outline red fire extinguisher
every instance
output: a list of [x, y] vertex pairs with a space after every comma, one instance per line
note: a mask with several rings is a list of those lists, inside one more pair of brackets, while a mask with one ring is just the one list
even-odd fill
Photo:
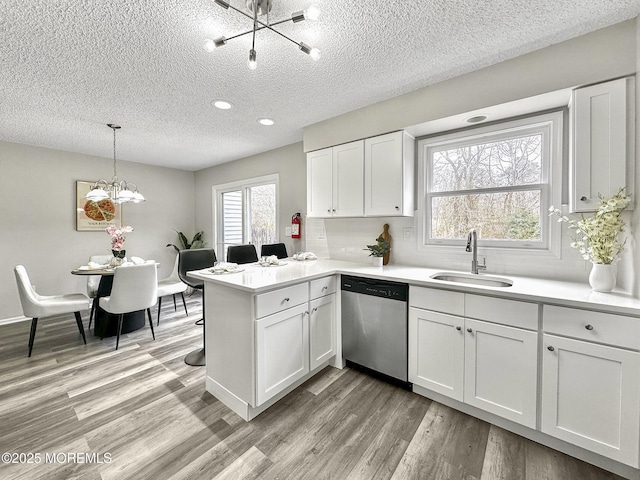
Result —
[[291, 237], [295, 239], [297, 239], [301, 238], [301, 217], [299, 212], [292, 216], [291, 227]]

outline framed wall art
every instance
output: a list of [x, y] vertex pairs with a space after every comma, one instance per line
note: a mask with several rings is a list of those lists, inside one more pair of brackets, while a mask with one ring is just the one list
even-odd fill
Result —
[[109, 225], [121, 226], [121, 206], [116, 204], [112, 200], [107, 199], [96, 202], [85, 198], [86, 195], [90, 190], [94, 182], [80, 181], [76, 181], [76, 231], [103, 231]]

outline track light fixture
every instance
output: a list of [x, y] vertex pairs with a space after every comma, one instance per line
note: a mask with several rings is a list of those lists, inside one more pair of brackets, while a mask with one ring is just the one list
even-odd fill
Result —
[[[312, 5], [305, 10], [293, 13], [290, 18], [270, 23], [268, 15], [272, 8], [274, 0], [246, 0], [245, 4], [251, 15], [231, 5], [230, 2], [223, 0], [213, 0], [216, 4], [228, 10], [229, 8], [249, 18], [253, 21], [253, 29], [227, 38], [223, 36], [213, 39], [206, 39], [204, 43], [204, 47], [207, 51], [211, 52], [220, 47], [226, 45], [229, 40], [249, 34], [253, 34], [252, 45], [249, 54], [248, 67], [252, 70], [257, 69], [257, 54], [255, 48], [255, 40], [256, 32], [265, 28], [279, 35], [298, 46], [301, 51], [309, 55], [312, 59], [317, 61], [320, 57], [320, 51], [316, 48], [312, 48], [304, 43], [296, 41], [272, 27], [290, 21], [297, 23], [304, 20], [317, 20], [320, 14], [320, 10], [316, 5]], [[258, 19], [258, 16], [267, 15], [266, 23]]]

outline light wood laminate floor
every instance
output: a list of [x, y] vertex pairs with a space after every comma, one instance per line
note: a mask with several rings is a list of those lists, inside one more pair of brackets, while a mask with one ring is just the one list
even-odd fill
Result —
[[[204, 390], [204, 368], [185, 365], [182, 358], [202, 343], [201, 328], [193, 323], [201, 314], [199, 293], [188, 299], [189, 318], [179, 306], [175, 313], [170, 298], [165, 299], [155, 342], [148, 327], [123, 336], [116, 352], [114, 338], [99, 339], [87, 333], [88, 345], [83, 345], [72, 315], [40, 320], [32, 358], [27, 357], [29, 322], [0, 326], [0, 453], [40, 454], [40, 463], [35, 456], [21, 458], [25, 463], [0, 463], [0, 479], [115, 479], [278, 479], [555, 480], [601, 480], [619, 477], [451, 409], [351, 369], [340, 370], [329, 367], [251, 422], [246, 423]], [[86, 327], [88, 312], [82, 312]]]

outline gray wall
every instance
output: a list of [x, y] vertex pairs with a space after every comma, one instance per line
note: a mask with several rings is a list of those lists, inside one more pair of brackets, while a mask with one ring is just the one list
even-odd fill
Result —
[[[104, 232], [76, 232], [75, 207], [75, 180], [95, 181], [99, 178], [110, 180], [112, 173], [112, 159], [102, 158], [0, 141], [0, 189], [2, 193], [0, 207], [0, 320], [22, 316], [13, 270], [14, 265], [24, 264], [37, 291], [42, 294], [86, 292], [86, 278], [70, 275], [72, 269], [87, 262], [91, 254], [110, 254], [110, 237]], [[159, 277], [168, 276], [175, 257], [172, 249], [164, 247], [168, 243], [176, 243], [177, 239], [174, 229], [194, 234], [193, 172], [172, 169], [122, 161], [118, 161], [118, 176], [138, 185], [148, 202], [123, 207], [123, 224], [133, 226], [135, 231], [128, 235], [125, 246], [128, 254], [161, 262]]]
[[211, 244], [213, 236], [212, 186], [218, 185], [276, 173], [279, 173], [279, 232], [280, 240], [286, 244], [289, 253], [305, 250], [304, 245], [304, 234], [300, 240], [294, 240], [289, 237], [285, 237], [285, 228], [291, 225], [291, 216], [297, 212], [306, 213], [306, 156], [303, 152], [301, 142], [256, 155], [196, 172], [195, 179], [195, 225], [198, 230], [204, 230], [207, 240]]
[[305, 152], [400, 129], [425, 122], [579, 85], [593, 83], [635, 73], [636, 69], [636, 20], [634, 19], [603, 29], [485, 68], [382, 102], [332, 118], [304, 128], [304, 148]]

